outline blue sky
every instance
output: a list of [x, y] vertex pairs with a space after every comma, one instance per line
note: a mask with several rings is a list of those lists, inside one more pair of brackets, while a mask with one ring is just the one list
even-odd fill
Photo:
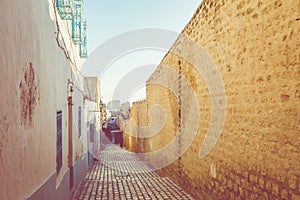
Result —
[[[190, 0], [186, 1], [180, 0], [85, 0], [85, 18], [87, 19], [88, 29], [88, 50], [90, 55], [99, 45], [115, 36], [131, 30], [143, 28], [156, 28], [172, 30], [179, 33], [189, 21], [202, 0]], [[106, 74], [100, 78], [101, 84], [102, 95], [105, 102], [109, 101], [112, 97], [112, 89], [117, 83], [125, 74], [134, 68], [143, 65], [158, 65], [165, 54], [165, 52], [150, 50], [133, 53], [124, 58], [118, 60], [112, 64]], [[145, 92], [142, 86], [140, 86], [141, 89], [132, 95], [131, 101], [145, 97]], [[147, 80], [148, 76], [144, 78]]]

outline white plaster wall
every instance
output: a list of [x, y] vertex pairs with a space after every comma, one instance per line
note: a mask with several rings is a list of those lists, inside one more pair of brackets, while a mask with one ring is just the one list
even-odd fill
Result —
[[[2, 76], [0, 80], [0, 181], [0, 199], [10, 200], [21, 199], [34, 191], [56, 171], [56, 111], [62, 110], [63, 118], [63, 165], [57, 179], [57, 187], [68, 168], [67, 160], [68, 138], [67, 121], [68, 117], [67, 92], [68, 79], [72, 80], [71, 73], [71, 65], [56, 42], [56, 28], [51, 0], [26, 0], [1, 0], [0, 5], [0, 72]], [[76, 64], [80, 67], [82, 62], [78, 56], [78, 48], [70, 42], [68, 31], [71, 31], [71, 24], [60, 19], [59, 23], [68, 48], [72, 59], [76, 60]], [[32, 124], [28, 123], [21, 114], [24, 107], [24, 102], [21, 96], [29, 97], [30, 89], [33, 94], [27, 102], [32, 107]], [[80, 95], [76, 94], [75, 106], [81, 105]], [[29, 73], [31, 64], [35, 75]], [[77, 140], [73, 143], [78, 145]]]
[[[82, 91], [75, 87], [74, 88], [74, 92], [72, 93], [73, 107], [72, 106], [73, 112], [73, 127], [72, 131], [73, 143], [73, 163], [77, 162], [75, 161], [82, 158], [88, 150], [87, 149], [87, 139], [86, 141], [87, 135], [87, 129], [86, 124], [84, 118], [85, 113], [84, 110], [84, 105]], [[78, 111], [79, 105], [81, 108], [81, 135], [79, 138], [78, 125]], [[77, 85], [81, 85], [82, 87], [83, 79], [79, 77]]]
[[[85, 117], [86, 115], [84, 124], [87, 129], [87, 139], [88, 147], [87, 145], [88, 150], [92, 155], [96, 155], [96, 154], [100, 148], [100, 140], [101, 128], [99, 118], [100, 120], [100, 112], [94, 112], [100, 110], [95, 102], [86, 100], [85, 103], [85, 110], [84, 108], [85, 115], [84, 113]], [[90, 134], [89, 127], [86, 126], [91, 123], [94, 123], [95, 127], [95, 135], [94, 142], [91, 142], [90, 139]]]

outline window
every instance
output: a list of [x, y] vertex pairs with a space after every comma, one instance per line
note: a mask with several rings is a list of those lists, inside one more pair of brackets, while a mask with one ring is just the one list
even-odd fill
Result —
[[90, 130], [90, 142], [94, 142], [94, 124], [90, 124], [90, 128], [89, 126]]
[[57, 130], [57, 135], [56, 150], [56, 167], [57, 175], [58, 175], [60, 170], [62, 166], [62, 111], [58, 111], [57, 114], [56, 118]]
[[82, 136], [81, 135], [81, 108], [79, 105], [78, 110], [78, 137]]

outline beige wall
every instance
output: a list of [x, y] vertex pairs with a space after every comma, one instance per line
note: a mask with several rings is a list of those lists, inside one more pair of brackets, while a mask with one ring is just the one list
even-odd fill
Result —
[[[199, 159], [199, 153], [210, 122], [212, 107], [208, 89], [202, 77], [188, 61], [170, 52], [166, 55], [161, 64], [147, 83], [147, 102], [149, 112], [152, 105], [159, 104], [164, 107], [167, 115], [166, 123], [162, 130], [155, 136], [147, 140], [148, 151], [152, 151], [162, 148], [176, 133], [179, 126], [178, 105], [178, 98], [170, 91], [177, 87], [179, 83], [177, 78], [170, 75], [162, 77], [162, 72], [166, 66], [182, 74], [192, 87], [198, 98], [198, 110], [193, 109], [182, 111], [181, 121], [190, 117], [190, 113], [200, 113], [199, 129], [194, 141], [180, 159], [160, 171], [162, 175], [171, 176], [179, 182], [198, 199], [242, 199], [246, 198], [257, 199], [300, 199], [299, 179], [300, 163], [299, 155], [300, 123], [300, 78], [300, 36], [300, 2], [295, 0], [287, 1], [274, 0], [266, 1], [228, 1], [205, 0], [200, 6], [191, 20], [182, 33], [203, 47], [220, 72], [226, 91], [226, 119], [221, 136], [212, 151], [205, 158]], [[179, 38], [172, 48], [178, 49], [185, 55], [193, 50]], [[180, 94], [182, 101], [181, 107], [190, 107], [190, 94], [183, 88]], [[154, 83], [155, 79], [163, 77], [171, 90]], [[174, 154], [178, 154], [180, 147], [184, 141], [183, 137], [178, 137], [178, 147], [174, 148]], [[149, 158], [149, 162], [156, 163], [155, 158]], [[165, 154], [166, 157], [175, 155]]]
[[[56, 186], [59, 187], [62, 180], [68, 169], [68, 110], [67, 93], [68, 79], [74, 82], [78, 77], [75, 68], [66, 58], [62, 50], [58, 46], [56, 40], [56, 28], [54, 11], [52, 1], [45, 0], [39, 1], [3, 0], [0, 7], [0, 22], [1, 26], [0, 37], [0, 68], [2, 77], [0, 81], [0, 100], [1, 104], [0, 111], [0, 199], [21, 199], [36, 191], [51, 176], [56, 173], [56, 112], [61, 110], [63, 117], [63, 165], [56, 179]], [[81, 67], [82, 61], [78, 55], [78, 46], [74, 46], [70, 40], [68, 30], [71, 31], [71, 22], [62, 21], [58, 15], [58, 21], [61, 32], [65, 40], [66, 47], [69, 51], [71, 59], [77, 63], [77, 67]], [[73, 121], [77, 124], [77, 107], [82, 104], [82, 97], [76, 88], [73, 93], [74, 106]], [[82, 149], [76, 152], [76, 156], [82, 156], [86, 151], [73, 131], [75, 148]]]
[[142, 136], [147, 134], [147, 122], [148, 118], [147, 113], [147, 104], [146, 100], [140, 100], [142, 101], [133, 102], [131, 107], [130, 110], [130, 118], [128, 119], [124, 119], [120, 116], [118, 122], [119, 120], [119, 126], [123, 132], [123, 137], [125, 144], [127, 150], [134, 152], [144, 152], [145, 150], [146, 145], [145, 143], [146, 141]]

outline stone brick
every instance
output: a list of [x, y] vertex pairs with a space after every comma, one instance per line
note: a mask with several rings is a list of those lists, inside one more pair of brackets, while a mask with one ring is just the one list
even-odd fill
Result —
[[[181, 33], [201, 46], [218, 69], [206, 74], [199, 74], [195, 67], [183, 55], [195, 54], [186, 41], [179, 37], [166, 55], [157, 69], [148, 80], [146, 85], [147, 91], [146, 103], [148, 111], [148, 120], [146, 124], [150, 125], [149, 114], [151, 106], [158, 104], [163, 107], [167, 117], [163, 128], [153, 137], [147, 138], [145, 150], [150, 151], [159, 150], [176, 137], [177, 144], [171, 152], [161, 156], [167, 159], [172, 156], [178, 156], [177, 165], [171, 164], [165, 168], [160, 170], [161, 174], [170, 174], [197, 198], [219, 199], [231, 198], [229, 190], [235, 191], [239, 188], [234, 198], [248, 199], [253, 198], [264, 199], [286, 198], [286, 193], [295, 198], [299, 188], [299, 181], [295, 179], [299, 177], [300, 165], [299, 155], [300, 107], [299, 101], [300, 73], [300, 41], [299, 37], [300, 27], [300, 3], [296, 0], [286, 1], [278, 0], [262, 1], [258, 0], [248, 1], [243, 0], [229, 1], [204, 0], [199, 7], [190, 21]], [[222, 134], [214, 148], [205, 158], [199, 159], [199, 152], [211, 122], [212, 110], [211, 96], [218, 91], [208, 91], [206, 76], [212, 77], [215, 73], [220, 73], [226, 92], [226, 120], [222, 130]], [[198, 128], [193, 141], [182, 156], [179, 155], [182, 150], [182, 144], [186, 142], [184, 134], [176, 135], [179, 130], [189, 130], [185, 122], [195, 116], [200, 112], [200, 120], [194, 126]], [[192, 55], [191, 58], [197, 60], [197, 64], [206, 69], [210, 69], [212, 64], [203, 58]], [[184, 79], [190, 85], [197, 98], [198, 108], [191, 103], [191, 93], [186, 86], [181, 85]], [[216, 166], [216, 182], [211, 186], [211, 162]], [[156, 84], [154, 80], [161, 80], [166, 83], [166, 88]], [[166, 69], [171, 69], [180, 75], [165, 74]], [[160, 115], [154, 113], [153, 118], [162, 119]], [[153, 158], [149, 158], [149, 162], [158, 162]], [[177, 48], [182, 55], [174, 53]], [[196, 181], [200, 176], [202, 181]], [[184, 178], [178, 174], [185, 174]], [[252, 194], [254, 189], [257, 194]]]
[[138, 157], [138, 155], [124, 150], [114, 145], [107, 145], [105, 149], [98, 154], [99, 161], [94, 162], [92, 167], [87, 174], [85, 178], [81, 183], [75, 195], [74, 200], [91, 199], [147, 199], [194, 199], [180, 187], [179, 187], [177, 183], [168, 178], [158, 176], [157, 172], [153, 172], [147, 162]]

